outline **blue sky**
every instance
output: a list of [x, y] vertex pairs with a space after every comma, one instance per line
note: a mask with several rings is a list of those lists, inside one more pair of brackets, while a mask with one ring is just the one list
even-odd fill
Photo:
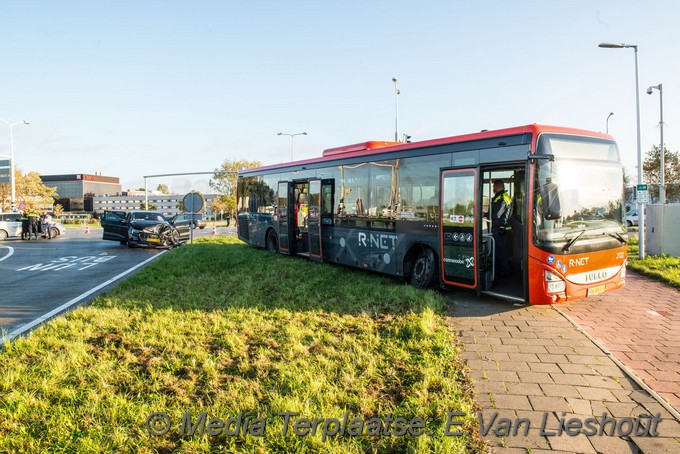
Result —
[[[394, 135], [394, 76], [399, 80], [400, 129], [415, 141], [532, 123], [545, 123], [602, 131], [610, 111], [609, 131], [618, 141], [630, 174], [636, 164], [634, 50], [597, 48], [605, 40], [639, 45], [643, 154], [659, 141], [659, 96], [644, 93], [649, 85], [664, 84], [665, 143], [670, 150], [678, 151], [680, 61], [675, 54], [680, 42], [680, 3], [673, 1], [285, 1], [29, 1], [3, 2], [0, 55], [0, 118], [31, 121], [31, 125], [14, 127], [14, 146], [18, 168], [46, 173], [100, 173], [121, 177], [124, 189], [143, 186], [142, 175], [213, 170], [226, 158], [259, 160], [266, 164], [290, 160], [290, 139], [276, 134], [306, 131], [309, 135], [295, 138], [295, 159], [317, 157], [323, 149], [369, 140], [391, 140]], [[162, 179], [178, 191], [204, 189], [206, 177]], [[0, 122], [0, 154], [8, 153], [9, 131]]]

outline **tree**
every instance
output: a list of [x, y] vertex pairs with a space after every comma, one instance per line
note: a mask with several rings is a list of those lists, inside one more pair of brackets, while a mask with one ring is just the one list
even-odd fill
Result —
[[222, 211], [227, 214], [229, 214], [236, 209], [235, 202], [235, 197], [233, 197], [222, 195], [217, 195], [212, 199], [211, 206], [213, 213], [218, 213]]
[[60, 216], [63, 214], [64, 210], [62, 205], [58, 203], [53, 206], [53, 210], [56, 217]]
[[223, 209], [225, 213], [229, 213], [236, 208], [236, 198], [237, 172], [242, 169], [259, 167], [262, 165], [260, 161], [237, 160], [226, 159], [219, 168], [216, 168], [213, 177], [209, 183], [210, 187], [221, 195], [212, 204], [214, 213]]
[[624, 167], [623, 170], [623, 179], [624, 187], [626, 188], [630, 187], [631, 183], [631, 178], [626, 171]]
[[[665, 147], [664, 159], [665, 161], [665, 185], [667, 199], [676, 199], [680, 197], [680, 157], [678, 153], [670, 151]], [[654, 146], [647, 154], [643, 163], [643, 167], [644, 181], [650, 185], [649, 189], [651, 198], [658, 198], [659, 194], [660, 176], [660, 146]]]
[[140, 210], [145, 211], [155, 211], [157, 210], [157, 206], [153, 204], [150, 203], [147, 209], [146, 205], [146, 201], [144, 200], [143, 199], [140, 203]]
[[[27, 210], [38, 210], [46, 205], [51, 205], [56, 197], [58, 196], [55, 188], [45, 186], [40, 177], [39, 172], [30, 172], [23, 174], [20, 169], [15, 169], [15, 182], [16, 198], [17, 204], [24, 203]], [[4, 212], [11, 210], [11, 183], [2, 183], [0, 186], [0, 201], [1, 211]]]
[[162, 183], [158, 185], [157, 190], [163, 194], [170, 194], [170, 191], [168, 185]]

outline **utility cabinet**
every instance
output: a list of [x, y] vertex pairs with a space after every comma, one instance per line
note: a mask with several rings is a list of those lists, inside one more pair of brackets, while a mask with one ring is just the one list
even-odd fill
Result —
[[678, 239], [678, 225], [680, 225], [680, 204], [676, 203], [672, 204], [651, 204], [646, 206], [646, 253], [649, 255], [659, 255], [664, 253], [674, 257], [680, 257], [680, 242]]

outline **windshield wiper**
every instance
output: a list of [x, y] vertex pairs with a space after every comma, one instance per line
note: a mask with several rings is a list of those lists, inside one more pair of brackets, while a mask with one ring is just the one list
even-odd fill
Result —
[[611, 233], [609, 233], [609, 237], [610, 236], [617, 239], [618, 240], [623, 244], [626, 244], [627, 242], [619, 233], [615, 232]]
[[577, 234], [574, 237], [567, 241], [567, 242], [563, 248], [562, 247], [563, 251], [568, 252], [572, 246], [583, 234], [586, 230], [587, 229], [583, 229]]

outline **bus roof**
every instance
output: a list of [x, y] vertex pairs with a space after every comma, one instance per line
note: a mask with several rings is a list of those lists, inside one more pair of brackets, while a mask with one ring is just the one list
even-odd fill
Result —
[[245, 175], [269, 170], [280, 169], [341, 159], [358, 157], [366, 155], [379, 154], [429, 147], [494, 138], [495, 137], [504, 137], [529, 133], [533, 134], [535, 140], [539, 133], [547, 132], [587, 136], [608, 139], [614, 139], [610, 135], [598, 132], [566, 127], [533, 124], [523, 126], [494, 130], [485, 130], [480, 132], [442, 138], [407, 143], [380, 141], [370, 141], [323, 150], [322, 157], [245, 169], [239, 171], [239, 175]]

